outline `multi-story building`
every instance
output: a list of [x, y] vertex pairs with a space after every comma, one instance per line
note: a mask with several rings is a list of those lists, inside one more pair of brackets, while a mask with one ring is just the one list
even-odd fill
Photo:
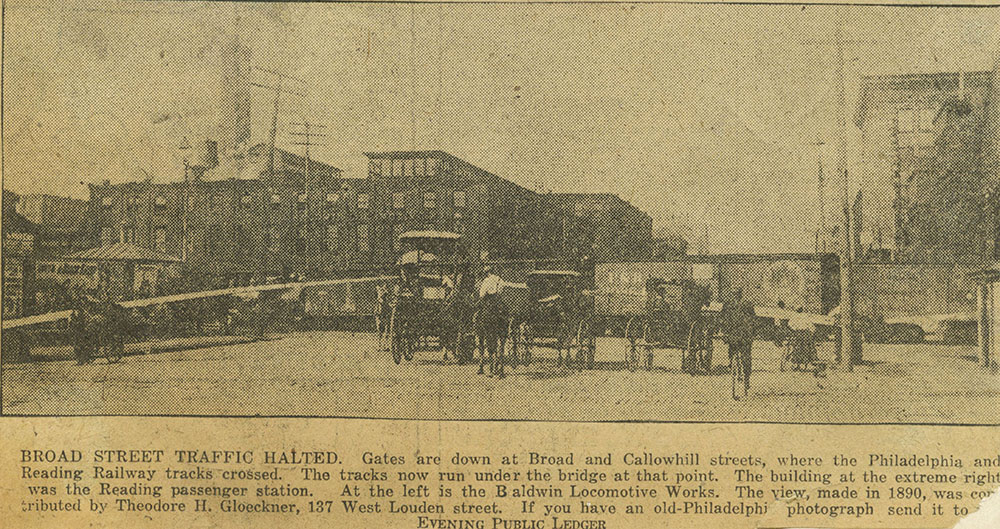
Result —
[[561, 252], [565, 254], [574, 254], [578, 257], [588, 257], [595, 262], [624, 261], [646, 259], [650, 257], [654, 249], [651, 217], [617, 195], [605, 193], [557, 193], [544, 196], [549, 208], [556, 213], [559, 223], [557, 230]]
[[4, 189], [3, 194], [2, 228], [3, 226], [2, 243], [3, 258], [2, 263], [2, 317], [7, 318], [14, 318], [22, 316], [30, 312], [32, 298], [31, 285], [33, 277], [35, 252], [34, 243], [37, 226], [15, 211], [19, 196]]
[[89, 237], [90, 229], [87, 225], [87, 201], [73, 198], [43, 194], [27, 194], [21, 196], [16, 206], [17, 212], [39, 227], [35, 245], [36, 254], [41, 259], [67, 255], [88, 248], [92, 242]]
[[365, 154], [369, 159], [369, 178], [374, 194], [373, 238], [378, 247], [376, 260], [386, 263], [394, 259], [395, 245], [399, 235], [409, 230], [424, 229], [452, 231], [464, 235], [470, 255], [509, 259], [541, 259], [554, 257], [556, 249], [552, 237], [555, 223], [542, 196], [447, 153], [440, 151], [396, 151]]
[[257, 144], [231, 167], [227, 165], [196, 172], [197, 177], [168, 183], [132, 182], [91, 186], [90, 214], [95, 220], [94, 239], [104, 246], [121, 240], [183, 259], [187, 266], [202, 270], [220, 282], [242, 283], [290, 274], [316, 276], [366, 265], [372, 261], [372, 246], [369, 235], [371, 193], [367, 180], [344, 178], [340, 169], [276, 148], [272, 171], [270, 148]]
[[[936, 177], [932, 172], [942, 147], [937, 144], [943, 126], [948, 123], [947, 114], [958, 105], [979, 120], [984, 116], [992, 86], [993, 72], [969, 72], [874, 76], [863, 77], [855, 123], [861, 130], [861, 187], [864, 199], [862, 229], [856, 238], [872, 252], [891, 253], [896, 260], [914, 257], [914, 227], [920, 219], [913, 219], [914, 204]], [[977, 253], [974, 249], [952, 253]]]

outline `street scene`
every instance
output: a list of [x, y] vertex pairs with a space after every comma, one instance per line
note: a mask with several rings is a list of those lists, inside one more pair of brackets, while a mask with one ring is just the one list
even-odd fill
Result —
[[377, 351], [375, 335], [307, 331], [252, 345], [229, 344], [125, 358], [120, 364], [78, 366], [69, 359], [5, 367], [4, 413], [33, 415], [57, 409], [66, 414], [160, 414], [178, 410], [195, 415], [264, 415], [398, 418], [587, 421], [754, 421], [804, 423], [829, 422], [831, 415], [846, 423], [988, 423], [994, 420], [996, 400], [1000, 394], [992, 374], [981, 369], [969, 357], [974, 347], [929, 345], [909, 346], [894, 345], [868, 346], [864, 353], [872, 362], [850, 373], [841, 370], [819, 379], [809, 373], [780, 371], [780, 351], [770, 342], [756, 342], [754, 347], [753, 398], [737, 402], [729, 397], [729, 379], [724, 374], [695, 376], [680, 371], [681, 354], [669, 351], [656, 358], [652, 372], [623, 370], [621, 352], [628, 347], [624, 339], [598, 339], [597, 368], [583, 371], [558, 368], [554, 355], [543, 356], [530, 366], [513, 368], [504, 380], [476, 376], [476, 368], [444, 362], [438, 354], [419, 353], [412, 363], [398, 367]]
[[592, 16], [567, 21], [561, 6], [301, 5], [180, 4], [163, 13], [151, 5], [101, 4], [100, 17], [85, 0], [63, 11], [11, 5], [4, 55], [18, 65], [46, 58], [47, 73], [5, 68], [4, 135], [2, 352], [0, 356], [0, 413], [14, 415], [155, 415], [298, 416], [468, 420], [998, 424], [1000, 326], [1000, 46], [995, 13], [945, 8], [928, 18], [912, 9], [775, 6], [594, 6]]

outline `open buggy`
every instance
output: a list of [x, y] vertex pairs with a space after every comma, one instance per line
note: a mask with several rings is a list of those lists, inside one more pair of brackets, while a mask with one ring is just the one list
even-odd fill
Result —
[[625, 361], [627, 367], [632, 371], [638, 367], [640, 350], [643, 354], [644, 365], [647, 370], [652, 369], [655, 349], [678, 349], [682, 351], [681, 370], [692, 374], [710, 372], [712, 363], [712, 340], [717, 328], [717, 314], [707, 308], [711, 298], [710, 290], [689, 280], [665, 280], [651, 277], [646, 284], [646, 301], [645, 314], [632, 315], [627, 324], [625, 333], [630, 345]]
[[585, 290], [584, 278], [577, 271], [559, 270], [536, 270], [529, 274], [526, 281], [528, 294], [526, 306], [513, 315], [510, 340], [513, 345], [514, 362], [518, 362], [518, 350], [522, 356], [520, 362], [529, 365], [533, 347], [546, 347], [558, 350], [558, 365], [574, 365], [580, 369], [593, 367], [595, 350], [594, 302], [592, 294]]
[[439, 231], [410, 231], [399, 236], [399, 258], [397, 262], [399, 280], [394, 291], [385, 296], [385, 307], [388, 317], [385, 332], [393, 361], [398, 364], [404, 359], [412, 360], [415, 350], [444, 349], [445, 359], [450, 351], [460, 362], [471, 361], [474, 348], [474, 338], [472, 301], [474, 297], [474, 278], [469, 274], [468, 263], [462, 250], [459, 234]]

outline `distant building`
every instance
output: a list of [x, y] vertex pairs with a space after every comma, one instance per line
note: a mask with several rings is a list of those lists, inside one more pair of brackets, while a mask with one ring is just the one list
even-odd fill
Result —
[[[992, 72], [968, 72], [870, 76], [864, 77], [855, 122], [861, 131], [861, 187], [864, 198], [862, 228], [856, 236], [862, 247], [877, 254], [883, 251], [898, 259], [934, 257], [939, 251], [924, 252], [918, 248], [920, 239], [914, 231], [920, 228], [920, 219], [914, 217], [919, 201], [938, 183], [942, 169], [939, 165], [942, 149], [966, 152], [966, 163], [973, 165], [981, 163], [980, 152], [965, 145], [939, 145], [942, 133], [954, 120], [954, 110], [961, 107], [965, 115], [981, 122], [984, 118], [992, 83]], [[982, 257], [979, 248], [968, 248], [943, 253], [978, 259]], [[956, 245], [956, 240], [942, 233], [940, 239], [946, 244]]]
[[87, 224], [88, 220], [87, 215], [88, 206], [87, 201], [73, 198], [43, 194], [27, 194], [21, 196], [17, 204], [17, 212], [39, 227], [35, 246], [37, 255], [41, 259], [66, 255], [92, 246], [94, 241], [90, 240], [90, 228]]
[[197, 174], [187, 183], [180, 181], [167, 183], [133, 182], [90, 186], [90, 214], [95, 220], [94, 240], [105, 246], [118, 242], [128, 243], [183, 259], [189, 268], [201, 270], [222, 284], [239, 284], [287, 275], [322, 275], [369, 264], [372, 250], [367, 234], [369, 230], [370, 191], [366, 180], [344, 178], [340, 169], [315, 160], [307, 161], [304, 157], [275, 148], [272, 172], [270, 148], [258, 144], [247, 151], [238, 164], [226, 164]]
[[373, 241], [377, 248], [376, 260], [385, 263], [394, 260], [396, 239], [408, 230], [425, 229], [453, 231], [463, 235], [471, 255], [478, 257], [485, 252], [489, 258], [525, 259], [554, 257], [554, 246], [550, 239], [552, 222], [539, 195], [507, 180], [442, 151], [396, 151], [398, 152], [365, 153], [369, 160], [369, 178], [374, 194]]
[[30, 313], [33, 295], [30, 290], [33, 280], [35, 252], [34, 244], [37, 226], [15, 211], [19, 197], [14, 193], [4, 190], [3, 195], [2, 222], [2, 275], [3, 279], [2, 290], [2, 317], [7, 318], [16, 318]]
[[563, 252], [581, 252], [597, 262], [646, 259], [650, 257], [654, 249], [652, 235], [652, 221], [651, 217], [617, 195], [605, 193], [557, 193], [546, 196], [547, 205], [557, 212], [562, 224], [558, 229]]

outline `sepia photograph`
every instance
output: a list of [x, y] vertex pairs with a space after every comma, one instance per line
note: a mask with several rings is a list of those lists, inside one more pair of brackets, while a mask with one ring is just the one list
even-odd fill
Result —
[[0, 356], [0, 414], [11, 416], [262, 416], [481, 421], [1000, 425], [1000, 174], [1000, 12], [975, 8], [725, 4], [120, 2], [83, 0], [60, 4], [6, 1], [3, 26], [2, 352]]

